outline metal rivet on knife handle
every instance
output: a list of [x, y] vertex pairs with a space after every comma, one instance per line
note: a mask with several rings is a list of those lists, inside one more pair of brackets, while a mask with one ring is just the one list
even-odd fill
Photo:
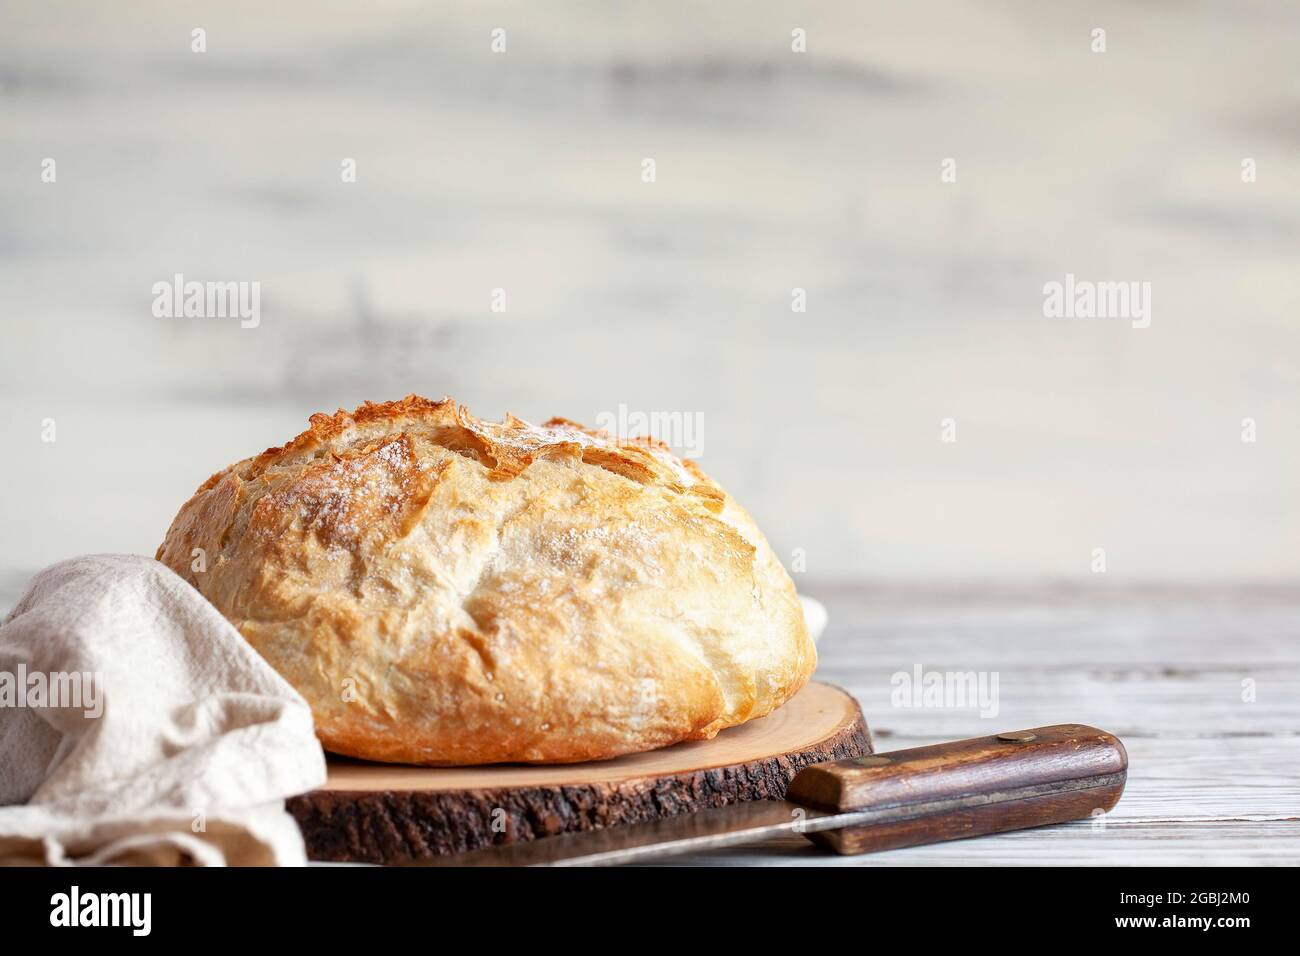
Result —
[[997, 735], [997, 739], [1002, 741], [1016, 743], [1026, 743], [1036, 739], [1036, 734], [1028, 731], [1022, 731], [1018, 732], [1010, 732]]

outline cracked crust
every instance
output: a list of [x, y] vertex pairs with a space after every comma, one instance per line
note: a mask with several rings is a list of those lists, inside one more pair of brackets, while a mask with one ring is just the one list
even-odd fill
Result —
[[311, 703], [322, 744], [332, 752], [374, 760], [436, 765], [601, 760], [704, 737], [774, 710], [806, 683], [816, 662], [792, 583], [749, 516], [706, 475], [652, 439], [621, 440], [558, 418], [537, 427], [510, 415], [501, 423], [478, 420], [454, 402], [409, 398], [311, 418], [310, 427], [292, 441], [216, 473], [183, 505], [156, 556], [206, 596]]

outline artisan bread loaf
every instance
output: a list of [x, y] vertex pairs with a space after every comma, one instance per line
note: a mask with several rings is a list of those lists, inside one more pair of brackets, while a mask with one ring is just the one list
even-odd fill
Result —
[[311, 418], [310, 428], [286, 444], [226, 468], [206, 481], [178, 513], [156, 556], [210, 599], [257, 651], [307, 698], [325, 749], [363, 759], [433, 765], [597, 760], [701, 738], [774, 711], [807, 682], [816, 662], [792, 582], [748, 514], [697, 467], [654, 440], [619, 438], [557, 418], [538, 427], [508, 415], [501, 423], [479, 420], [453, 402], [410, 398]]

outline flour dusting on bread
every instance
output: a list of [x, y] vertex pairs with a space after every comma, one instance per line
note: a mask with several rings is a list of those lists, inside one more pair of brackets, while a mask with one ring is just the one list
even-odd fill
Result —
[[[502, 422], [480, 421], [456, 402], [409, 398], [311, 417], [310, 427], [290, 442], [217, 472], [182, 506], [157, 556], [199, 589], [310, 702], [323, 745], [338, 753], [375, 760], [447, 765], [508, 761], [561, 762], [601, 759], [716, 735], [719, 730], [772, 712], [806, 683], [816, 662], [793, 585], [753, 521], [713, 480], [653, 439], [623, 439], [558, 418], [536, 426], [510, 415]], [[195, 548], [207, 555], [201, 572], [191, 568]]]

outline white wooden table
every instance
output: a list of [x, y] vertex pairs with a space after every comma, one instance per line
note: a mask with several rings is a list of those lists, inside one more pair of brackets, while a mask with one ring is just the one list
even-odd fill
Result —
[[[880, 752], [1060, 722], [1081, 721], [1115, 733], [1125, 742], [1131, 762], [1125, 797], [1100, 826], [1089, 821], [860, 857], [826, 856], [798, 836], [676, 860], [691, 864], [867, 866], [947, 864], [1058, 865], [1247, 865], [1300, 863], [1300, 588], [1188, 588], [1038, 587], [1022, 589], [802, 585], [801, 589], [828, 604], [831, 624], [820, 644], [819, 678], [849, 689], [860, 701]], [[989, 671], [999, 676], [1000, 713], [986, 720], [974, 709], [907, 709], [891, 705], [891, 675], [919, 664], [927, 671]], [[1243, 681], [1254, 681], [1255, 702], [1243, 702]]]
[[[800, 581], [801, 590], [828, 605], [831, 623], [820, 643], [819, 679], [840, 685], [858, 697], [880, 752], [1060, 722], [1085, 722], [1119, 735], [1131, 756], [1126, 795], [1100, 826], [1089, 821], [860, 857], [827, 856], [796, 836], [749, 847], [679, 858], [672, 865], [790, 865], [1063, 864], [1275, 865], [1300, 863], [1300, 587], [1277, 588], [955, 587], [818, 586]], [[891, 706], [891, 675], [919, 665], [926, 671], [985, 671], [998, 674], [999, 714], [986, 720], [974, 709], [910, 709]], [[0, 614], [15, 603], [26, 575], [0, 575]], [[1255, 681], [1255, 702], [1243, 702], [1243, 681]]]

